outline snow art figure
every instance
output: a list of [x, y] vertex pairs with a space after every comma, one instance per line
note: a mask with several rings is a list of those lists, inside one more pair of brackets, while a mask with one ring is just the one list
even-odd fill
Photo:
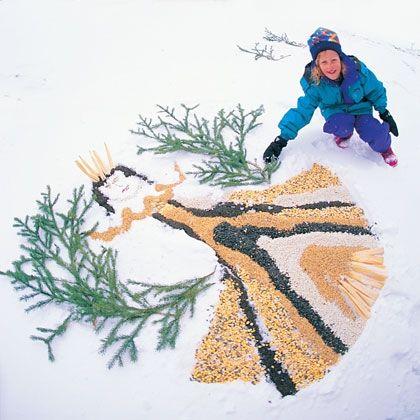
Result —
[[280, 185], [275, 185], [263, 190], [239, 190], [225, 194], [220, 201], [208, 197], [191, 199], [176, 195], [176, 188], [186, 177], [175, 164], [178, 179], [170, 184], [158, 184], [132, 169], [121, 166], [115, 166], [107, 149], [108, 160], [106, 165], [95, 152], [92, 165], [81, 159], [77, 164], [92, 180], [95, 199], [109, 214], [114, 213], [118, 222], [107, 229], [90, 233], [91, 240], [105, 244], [131, 229], [138, 220], [151, 217], [175, 229], [180, 229], [195, 240], [204, 242], [215, 251], [220, 265], [225, 269], [224, 284], [210, 329], [196, 352], [196, 362], [191, 377], [198, 382], [225, 382], [239, 379], [255, 383], [266, 376], [282, 395], [289, 395], [323, 377], [356, 340], [363, 328], [386, 277], [380, 245], [370, 229], [362, 210], [355, 205], [337, 177], [326, 168], [317, 164]]

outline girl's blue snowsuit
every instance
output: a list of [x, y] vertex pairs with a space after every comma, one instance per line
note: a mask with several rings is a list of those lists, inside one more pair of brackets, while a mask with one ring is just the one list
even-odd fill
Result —
[[305, 68], [305, 72], [300, 82], [305, 95], [298, 99], [297, 107], [289, 110], [283, 117], [278, 125], [281, 131], [281, 137], [287, 140], [295, 139], [299, 130], [309, 123], [317, 106], [326, 120], [323, 128], [325, 132], [344, 138], [351, 136], [355, 127], [361, 139], [368, 143], [375, 152], [385, 152], [390, 146], [391, 140], [389, 132], [389, 124], [385, 122], [381, 123], [372, 116], [372, 105], [380, 114], [386, 110], [387, 102], [386, 91], [383, 85], [367, 67], [355, 57], [346, 55], [342, 53], [340, 58], [347, 68], [341, 84], [322, 76], [318, 85], [311, 81], [310, 76], [314, 62], [309, 63]]

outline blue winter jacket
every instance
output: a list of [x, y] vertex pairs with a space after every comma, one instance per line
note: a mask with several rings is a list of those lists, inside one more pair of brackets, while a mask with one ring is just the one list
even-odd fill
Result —
[[318, 85], [311, 81], [310, 76], [314, 62], [309, 63], [305, 68], [305, 72], [300, 82], [305, 95], [298, 99], [297, 107], [289, 110], [283, 117], [278, 125], [281, 131], [281, 137], [287, 140], [294, 139], [297, 135], [299, 130], [310, 122], [315, 110], [319, 107], [322, 115], [326, 120], [335, 113], [347, 113], [355, 115], [372, 114], [372, 105], [380, 114], [386, 110], [387, 102], [386, 91], [383, 85], [365, 65], [355, 57], [342, 54], [341, 58], [347, 69], [341, 84], [322, 76]]

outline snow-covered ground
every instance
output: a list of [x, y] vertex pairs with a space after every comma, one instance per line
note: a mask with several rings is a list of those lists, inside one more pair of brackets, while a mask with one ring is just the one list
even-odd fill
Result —
[[[105, 358], [98, 354], [99, 339], [87, 325], [74, 326], [56, 344], [56, 363], [48, 362], [44, 346], [28, 339], [38, 325], [53, 325], [62, 313], [42, 310], [27, 315], [7, 277], [0, 280], [0, 419], [153, 419], [274, 418], [411, 419], [420, 418], [420, 224], [417, 218], [420, 204], [419, 172], [420, 36], [418, 25], [419, 6], [404, 0], [388, 5], [382, 1], [308, 1], [294, 2], [230, 0], [85, 0], [0, 0], [0, 131], [2, 216], [1, 221], [1, 269], [7, 269], [18, 256], [20, 240], [12, 226], [13, 218], [35, 213], [35, 202], [47, 184], [67, 197], [74, 187], [88, 182], [73, 161], [91, 149], [101, 150], [106, 140], [118, 162], [132, 165], [153, 178], [165, 181], [176, 178], [173, 167], [174, 156], [136, 155], [137, 137], [129, 133], [137, 121], [137, 115], [155, 116], [155, 105], [201, 104], [199, 111], [210, 118], [220, 108], [232, 109], [238, 102], [248, 109], [264, 105], [263, 125], [250, 136], [247, 146], [250, 157], [259, 158], [276, 133], [278, 120], [300, 94], [299, 80], [309, 56], [308, 49], [275, 45], [277, 53], [291, 56], [279, 61], [257, 60], [238, 50], [237, 44], [247, 48], [262, 40], [265, 27], [278, 34], [286, 32], [290, 39], [302, 42], [320, 25], [338, 31], [343, 50], [362, 59], [387, 86], [389, 109], [398, 123], [401, 135], [392, 143], [401, 163], [396, 169], [389, 167], [355, 136], [348, 150], [339, 150], [321, 130], [322, 118], [317, 111], [310, 125], [283, 151], [281, 168], [273, 176], [273, 183], [282, 182], [318, 161], [335, 171], [374, 226], [385, 249], [385, 257], [390, 276], [360, 339], [324, 379], [289, 397], [281, 398], [273, 386], [263, 381], [258, 386], [240, 382], [206, 385], [188, 380], [194, 361], [194, 351], [208, 327], [212, 307], [217, 301], [218, 287], [211, 288], [200, 300], [194, 318], [186, 322], [175, 350], [156, 351], [152, 332], [143, 334], [139, 362], [108, 371]], [[156, 276], [174, 282], [211, 269], [216, 260], [210, 248], [186, 241], [173, 230], [164, 231], [155, 220], [141, 220], [136, 230], [165, 245], [159, 248], [138, 242], [139, 259], [126, 250], [125, 268], [141, 261], [146, 279]], [[182, 188], [192, 195], [207, 195], [210, 189], [189, 178]], [[196, 156], [177, 154], [176, 158], [185, 171], [200, 158]]]

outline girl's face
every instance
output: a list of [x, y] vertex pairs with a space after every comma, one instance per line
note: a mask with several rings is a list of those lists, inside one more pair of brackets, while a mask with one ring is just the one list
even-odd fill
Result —
[[332, 50], [326, 50], [319, 53], [317, 58], [317, 62], [320, 69], [324, 76], [332, 80], [337, 80], [340, 76], [342, 68], [341, 61], [339, 56], [337, 52]]

